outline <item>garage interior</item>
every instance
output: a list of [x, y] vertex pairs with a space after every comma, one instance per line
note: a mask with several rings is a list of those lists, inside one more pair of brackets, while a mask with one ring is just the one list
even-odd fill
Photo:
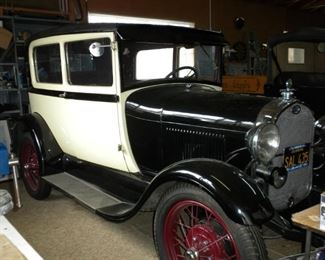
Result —
[[[28, 75], [25, 44], [31, 36], [42, 31], [69, 24], [88, 23], [88, 14], [97, 15], [109, 15], [116, 19], [136, 18], [157, 21], [166, 21], [170, 23], [183, 23], [196, 28], [223, 32], [228, 43], [225, 52], [224, 88], [228, 87], [227, 92], [240, 92], [244, 89], [234, 88], [234, 77], [255, 77], [246, 90], [258, 82], [267, 83], [267, 42], [273, 36], [307, 27], [316, 27], [325, 28], [325, 1], [319, 0], [197, 0], [160, 1], [138, 0], [110, 1], [90, 0], [53, 0], [43, 1], [33, 0], [29, 1], [7, 0], [0, 2], [0, 117], [1, 121], [16, 119], [29, 112], [28, 90], [30, 86]], [[49, 198], [42, 200], [35, 200], [28, 195], [21, 179], [17, 179], [22, 207], [17, 200], [17, 188], [14, 181], [14, 168], [19, 169], [18, 162], [10, 165], [8, 174], [0, 174], [0, 189], [9, 191], [16, 205], [5, 217], [17, 231], [39, 255], [43, 259], [158, 259], [153, 241], [152, 228], [153, 212], [141, 212], [124, 223], [109, 222], [90, 211], [55, 189]], [[304, 251], [304, 241], [291, 241], [263, 226], [263, 234], [268, 252], [269, 259], [303, 259], [288, 257]], [[1, 238], [1, 231], [5, 226], [0, 213], [0, 259], [30, 259], [9, 242]], [[9, 126], [0, 124], [0, 139], [10, 139], [3, 129]], [[17, 140], [3, 141], [8, 148]], [[245, 93], [263, 94], [260, 89]], [[319, 66], [324, 68], [324, 61], [320, 60]]]

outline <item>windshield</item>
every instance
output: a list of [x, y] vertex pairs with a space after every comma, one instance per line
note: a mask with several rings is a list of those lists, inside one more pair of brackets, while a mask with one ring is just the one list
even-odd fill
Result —
[[120, 47], [120, 56], [122, 76], [122, 89], [126, 90], [131, 88], [135, 85], [155, 80], [179, 80], [207, 82], [212, 83], [216, 85], [220, 85], [221, 71], [221, 46], [192, 44], [194, 45], [183, 44], [150, 43], [122, 41]]

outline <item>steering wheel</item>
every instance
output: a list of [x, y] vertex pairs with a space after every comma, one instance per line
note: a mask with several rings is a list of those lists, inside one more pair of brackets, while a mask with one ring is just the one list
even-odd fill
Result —
[[[196, 68], [191, 66], [183, 66], [179, 67], [175, 69], [171, 72], [164, 78], [168, 78], [174, 77], [178, 76], [176, 75], [179, 71], [184, 70], [190, 70], [190, 72], [183, 78], [193, 78], [197, 79], [198, 77], [198, 72]], [[190, 75], [191, 72], [192, 72], [194, 73]]]

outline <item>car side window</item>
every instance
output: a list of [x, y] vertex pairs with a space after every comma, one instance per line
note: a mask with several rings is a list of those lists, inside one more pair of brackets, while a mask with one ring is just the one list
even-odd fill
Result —
[[37, 82], [46, 83], [62, 83], [61, 63], [60, 54], [60, 49], [59, 44], [52, 44], [48, 45], [39, 46], [34, 48], [35, 71], [35, 73]]
[[[99, 39], [90, 39], [86, 40], [69, 42], [65, 44], [66, 53], [67, 59], [67, 72], [68, 80], [69, 84], [73, 85], [96, 86], [111, 86], [113, 82], [112, 63], [112, 55], [110, 45], [110, 38], [101, 38]], [[95, 42], [103, 46], [101, 49], [102, 54], [98, 56], [94, 56], [89, 52], [90, 45]]]

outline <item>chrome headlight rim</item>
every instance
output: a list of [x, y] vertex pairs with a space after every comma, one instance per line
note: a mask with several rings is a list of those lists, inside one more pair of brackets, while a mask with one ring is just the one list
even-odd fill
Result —
[[249, 130], [246, 136], [246, 142], [249, 149], [251, 153], [255, 160], [264, 164], [268, 164], [275, 156], [278, 151], [280, 144], [280, 135], [278, 127], [273, 123], [262, 123]]

